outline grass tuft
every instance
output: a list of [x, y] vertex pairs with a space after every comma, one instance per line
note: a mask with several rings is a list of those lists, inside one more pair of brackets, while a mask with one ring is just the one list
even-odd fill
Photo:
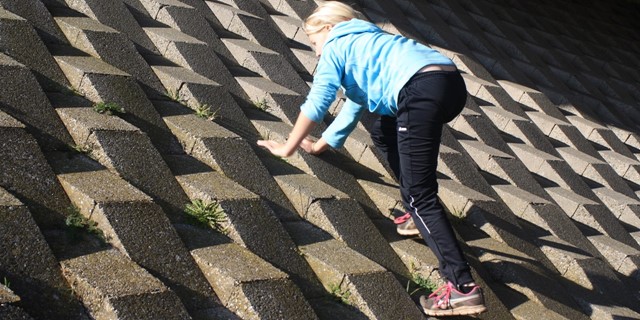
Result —
[[101, 102], [94, 104], [93, 109], [97, 112], [102, 114], [113, 115], [117, 113], [121, 114], [125, 113], [125, 109], [117, 104], [113, 102]]
[[186, 205], [184, 212], [201, 223], [219, 232], [226, 233], [227, 229], [224, 225], [227, 221], [227, 215], [217, 201], [214, 201], [210, 203], [206, 203], [200, 199], [194, 199], [192, 202]]

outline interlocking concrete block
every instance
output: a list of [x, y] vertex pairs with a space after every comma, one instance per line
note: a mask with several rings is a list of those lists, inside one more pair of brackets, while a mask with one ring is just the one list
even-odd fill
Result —
[[586, 319], [587, 317], [580, 312], [577, 304], [572, 300], [571, 295], [561, 284], [561, 278], [547, 272], [534, 263], [531, 257], [491, 238], [465, 241], [473, 250], [479, 252], [478, 257], [483, 266], [495, 280], [504, 283], [512, 289], [524, 295], [529, 299], [538, 303], [549, 309], [570, 319]]
[[259, 77], [238, 77], [236, 79], [243, 88], [253, 103], [257, 106], [269, 113], [281, 119], [285, 122], [291, 125], [295, 122], [299, 113], [299, 108], [304, 101], [305, 97], [295, 92], [277, 84], [267, 79]]
[[379, 265], [357, 252], [344, 245], [342, 242], [319, 235], [320, 231], [305, 223], [289, 223], [293, 239], [298, 245], [305, 258], [327, 290], [331, 292], [358, 309], [370, 319], [385, 319], [389, 318], [414, 319], [424, 319], [424, 315], [420, 312], [405, 290], [392, 274]]
[[[11, 290], [3, 284], [0, 284], [0, 305], [4, 306], [6, 304], [10, 303], [14, 303], [20, 301], [20, 297], [18, 296]], [[1, 199], [2, 203], [7, 203], [5, 199]], [[7, 198], [3, 195], [0, 195], [0, 197]]]
[[556, 262], [565, 259], [565, 263], [557, 264], [558, 272], [573, 283], [560, 282], [569, 290], [574, 301], [579, 305], [583, 312], [593, 319], [601, 319], [595, 315], [606, 310], [611, 314], [618, 312], [625, 314], [634, 314], [628, 308], [634, 304], [632, 294], [623, 289], [625, 287], [608, 264], [599, 259], [587, 257], [566, 247], [565, 243], [554, 237], [541, 238], [542, 250], [549, 255], [557, 256]]
[[257, 73], [266, 78], [284, 87], [294, 91], [300, 94], [306, 94], [309, 90], [309, 88], [289, 62], [285, 60], [283, 56], [267, 48], [248, 40], [238, 39], [225, 39], [222, 40], [239, 64], [239, 65]]
[[[218, 21], [208, 7], [205, 1], [195, 0], [166, 1], [164, 0], [145, 0], [140, 2], [144, 12], [145, 8], [150, 16], [154, 19], [208, 44], [219, 55], [230, 61], [233, 61], [233, 57], [217, 35], [212, 24]], [[216, 66], [221, 65], [219, 61], [210, 61]]]
[[292, 0], [268, 0], [268, 4], [275, 10], [280, 12], [288, 16], [295, 17], [299, 19], [304, 19], [309, 16], [312, 12], [317, 6], [315, 3], [302, 1]]
[[242, 247], [234, 244], [222, 244], [193, 250], [192, 254], [224, 305], [244, 319], [284, 318], [289, 319], [318, 319], [300, 291], [289, 279], [287, 275]]
[[[0, 270], [2, 270], [3, 284], [10, 284], [11, 292], [0, 288], [0, 304], [11, 303], [20, 300], [20, 306], [28, 311], [34, 316], [40, 318], [70, 318], [81, 317], [83, 313], [80, 305], [68, 291], [55, 257], [52, 252], [26, 206], [4, 188], [0, 187]], [[0, 306], [0, 317], [3, 312]]]
[[548, 193], [560, 207], [564, 210], [566, 214], [574, 220], [579, 222], [627, 245], [631, 246], [635, 248], [640, 248], [635, 241], [622, 226], [613, 214], [608, 208], [601, 204], [581, 196], [569, 190], [559, 187], [545, 188]]
[[71, 45], [133, 76], [150, 93], [158, 95], [164, 92], [162, 85], [143, 58], [138, 52], [133, 43], [123, 34], [93, 19], [84, 17], [56, 17], [55, 21], [68, 39]]
[[628, 156], [612, 151], [608, 150], [598, 151], [602, 157], [620, 177], [624, 178], [628, 181], [640, 181], [640, 163], [634, 155]]
[[[373, 170], [377, 175], [391, 180], [394, 175], [385, 157], [379, 149], [374, 144], [368, 131], [364, 128], [363, 121], [361, 121], [347, 138], [343, 146], [343, 148], [353, 161], [365, 167], [369, 170]], [[326, 116], [324, 121], [330, 125], [330, 122], [326, 120], [332, 116], [330, 116]], [[336, 151], [341, 152], [342, 148]], [[341, 108], [341, 105], [336, 106]]]
[[[295, 210], [278, 186], [271, 175], [255, 154], [251, 147], [246, 142], [236, 135], [220, 126], [193, 116], [169, 116], [165, 117], [170, 128], [181, 141], [190, 155], [225, 175], [249, 190], [257, 194], [267, 201], [269, 205], [280, 219], [292, 219], [295, 215]], [[238, 155], [242, 155], [242, 161], [238, 161]]]
[[62, 269], [65, 276], [75, 292], [81, 299], [93, 318], [98, 319], [132, 318], [139, 319], [190, 319], [189, 315], [176, 294], [168, 289], [161, 281], [114, 249], [109, 249], [61, 261]]
[[3, 53], [0, 53], [0, 103], [2, 106], [2, 110], [26, 125], [28, 131], [38, 139], [40, 145], [46, 150], [62, 148], [71, 142], [70, 138], [59, 119], [55, 116], [55, 112], [30, 69], [19, 63]]
[[63, 71], [72, 84], [81, 94], [94, 103], [105, 102], [115, 103], [126, 111], [119, 116], [146, 133], [160, 153], [167, 154], [177, 153], [180, 148], [175, 138], [171, 136], [168, 129], [142, 89], [130, 75], [94, 57], [76, 56], [54, 56]]
[[123, 131], [94, 131], [86, 143], [93, 146], [92, 154], [96, 160], [154, 198], [175, 221], [180, 221], [179, 214], [182, 210], [183, 205], [188, 202], [187, 198], [164, 161], [147, 136], [139, 132]]
[[307, 36], [302, 29], [303, 20], [292, 16], [286, 15], [271, 15], [271, 18], [278, 27], [283, 36], [291, 40], [298, 41], [297, 37], [302, 38]]
[[[301, 289], [308, 295], [313, 295], [313, 286], [317, 286], [317, 282], [314, 278], [312, 272], [299, 255], [296, 247], [273, 213], [258, 196], [218, 173], [212, 172], [204, 172], [202, 173], [181, 175], [177, 178], [191, 199], [200, 199], [210, 203], [216, 201], [224, 211], [228, 219], [226, 223], [228, 235], [237, 243], [246, 247], [281, 270], [287, 272], [295, 283], [300, 285]], [[175, 164], [179, 166], [183, 164]]]
[[[33, 71], [36, 77], [45, 90], [51, 91], [61, 87], [68, 87], [68, 82], [55, 62], [41, 39], [28, 21], [19, 16], [4, 9], [0, 8], [0, 42], [0, 49], [5, 53], [12, 57]], [[38, 2], [34, 2], [34, 5], [42, 5]]]
[[[477, 139], [488, 146], [496, 149], [504, 153], [510, 154], [511, 151], [496, 129], [492, 122], [480, 115], [476, 116], [463, 113], [459, 116], [450, 124], [451, 128], [469, 135]], [[474, 108], [478, 108], [475, 105]]]
[[640, 228], [640, 201], [610, 189], [602, 187], [594, 189], [595, 193], [605, 206], [610, 209], [613, 214], [621, 221], [635, 228]]
[[51, 15], [45, 6], [43, 1], [35, 0], [28, 0], [24, 1], [20, 0], [2, 0], [0, 3], [5, 9], [27, 20], [38, 30], [40, 30], [41, 37], [47, 42], [65, 42], [64, 36], [57, 27]]
[[71, 132], [78, 146], [87, 146], [88, 140], [92, 133], [95, 131], [103, 130], [139, 132], [139, 129], [119, 118], [98, 113], [91, 108], [59, 108], [55, 110], [67, 128], [69, 132]]
[[615, 134], [613, 131], [593, 121], [591, 121], [582, 117], [569, 115], [566, 119], [570, 122], [583, 134], [583, 136], [592, 141], [607, 147], [611, 150], [625, 156], [633, 157], [633, 153], [629, 149]]
[[[563, 213], [560, 207], [551, 203], [543, 203], [539, 204], [531, 203], [522, 213], [521, 217], [532, 224], [542, 229], [536, 229], [537, 233], [543, 235], [549, 232], [560, 240], [565, 241], [573, 246], [585, 254], [599, 258], [603, 257], [603, 253], [599, 252], [587, 239], [583, 234], [581, 229]], [[553, 256], [548, 256], [550, 260], [555, 262]]]
[[29, 206], [34, 218], [43, 229], [54, 228], [63, 223], [64, 217], [69, 204], [64, 192], [56, 180], [55, 175], [46, 160], [34, 138], [25, 131], [25, 126], [4, 112], [0, 111], [0, 134], [2, 138], [0, 142], [0, 161], [2, 165], [0, 169], [0, 186], [17, 195]]
[[522, 162], [510, 155], [477, 142], [461, 141], [461, 143], [481, 169], [509, 182], [513, 183], [516, 186], [540, 197], [546, 197], [545, 192], [538, 183], [534, 181], [533, 177]]
[[164, 66], [152, 66], [153, 69], [160, 79], [165, 87], [168, 95], [173, 95], [177, 102], [181, 103], [196, 111], [201, 108], [206, 107], [210, 108], [210, 111], [216, 113], [216, 121], [230, 130], [240, 132], [246, 131], [249, 126], [250, 129], [250, 123], [230, 93], [228, 86], [223, 86], [216, 82], [206, 78], [188, 69], [180, 67]]
[[274, 177], [300, 215], [308, 221], [329, 233], [335, 238], [341, 240], [351, 248], [357, 251], [398, 275], [406, 275], [407, 271], [405, 267], [360, 206], [355, 200], [351, 199], [344, 193], [315, 178], [305, 174], [291, 174], [287, 175], [279, 175]]
[[628, 246], [606, 236], [600, 235], [595, 236], [588, 236], [589, 240], [600, 250], [615, 270], [628, 277], [635, 280], [640, 279], [640, 272], [639, 268], [640, 260], [640, 252], [638, 249]]
[[296, 71], [301, 72], [305, 69], [295, 57], [285, 42], [285, 38], [277, 31], [277, 26], [273, 21], [261, 3], [253, 1], [232, 1], [221, 3], [208, 1], [207, 3], [216, 16], [221, 18], [219, 18], [227, 30], [237, 34], [246, 39], [250, 40], [279, 53], [291, 64]]
[[165, 58], [178, 65], [193, 71], [205, 77], [225, 86], [232, 93], [241, 96], [240, 89], [224, 64], [208, 44], [182, 32], [176, 29], [171, 28], [153, 27], [146, 27], [145, 31], [156, 45]]
[[[163, 281], [166, 285], [176, 292], [190, 313], [215, 307], [216, 299], [204, 277], [160, 206], [151, 201], [150, 197], [120, 178], [106, 170], [59, 173], [58, 178], [72, 201], [79, 209], [81, 214], [94, 220], [110, 242], [135, 262]], [[102, 188], [108, 184], [111, 188]]]
[[562, 147], [557, 149], [559, 153], [567, 162], [577, 174], [590, 179], [607, 187], [631, 197], [636, 197], [634, 192], [624, 180], [620, 178], [614, 170], [604, 161], [590, 156], [570, 147]]
[[115, 3], [108, 3], [98, 0], [64, 0], [69, 7], [86, 15], [102, 23], [127, 35], [128, 38], [137, 45], [153, 53], [158, 53], [159, 51], [150, 40], [127, 7], [124, 1], [119, 1]]
[[530, 111], [526, 112], [527, 116], [535, 123], [546, 136], [550, 136], [551, 133], [558, 127], [568, 127], [572, 124], [566, 121], [564, 117], [560, 118], [536, 111]]
[[11, 320], [33, 320], [33, 318], [21, 308], [12, 305], [6, 304], [7, 305], [4, 304], [0, 305], [0, 316], [2, 319]]
[[393, 211], [404, 212], [404, 206], [402, 205], [399, 188], [396, 182], [386, 177], [381, 177], [379, 181], [368, 180], [365, 178], [357, 180], [363, 189], [369, 196], [374, 203], [381, 214], [389, 218], [393, 218]]

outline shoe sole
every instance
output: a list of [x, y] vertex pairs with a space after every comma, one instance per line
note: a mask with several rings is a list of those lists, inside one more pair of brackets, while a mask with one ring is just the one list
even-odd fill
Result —
[[434, 317], [443, 316], [456, 316], [473, 315], [477, 315], [486, 311], [487, 310], [486, 306], [474, 306], [468, 307], [460, 307], [453, 309], [446, 309], [442, 310], [434, 309], [423, 309], [424, 313], [429, 316], [436, 316]]
[[420, 234], [419, 230], [411, 230], [397, 229], [397, 233], [404, 236], [413, 236], [420, 235]]

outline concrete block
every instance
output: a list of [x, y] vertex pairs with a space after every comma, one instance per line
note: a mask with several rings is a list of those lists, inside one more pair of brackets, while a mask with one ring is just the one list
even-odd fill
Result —
[[147, 27], [145, 31], [158, 48], [160, 52], [165, 58], [178, 65], [193, 71], [220, 84], [227, 86], [228, 90], [233, 90], [236, 85], [233, 80], [226, 67], [219, 58], [214, 50], [204, 42], [173, 28]]
[[462, 114], [451, 125], [452, 128], [456, 130], [467, 134], [477, 139], [488, 146], [498, 150], [504, 153], [510, 154], [511, 151], [496, 129], [492, 122], [482, 116], [474, 116]]
[[617, 174], [607, 163], [602, 160], [592, 157], [572, 148], [566, 147], [556, 148], [560, 154], [574, 170], [577, 173], [585, 177], [612, 189], [631, 197], [636, 197], [633, 191], [626, 182], [620, 178]]
[[305, 97], [276, 83], [261, 77], [237, 77], [236, 79], [254, 104], [260, 104], [265, 106], [267, 112], [281, 119], [286, 123], [292, 125], [295, 121], [299, 113], [299, 108], [305, 100]]
[[402, 318], [423, 319], [423, 316], [400, 283], [384, 268], [336, 240], [324, 238], [320, 231], [305, 223], [289, 223], [293, 239], [298, 245], [305, 258], [327, 290], [342, 294], [343, 299], [366, 315], [370, 319]]
[[368, 195], [374, 203], [380, 213], [388, 218], [393, 219], [393, 215], [394, 211], [404, 212], [405, 210], [402, 204], [398, 184], [391, 179], [382, 177], [380, 181], [373, 181], [365, 179], [356, 179], [362, 188]]
[[126, 35], [115, 30], [90, 18], [82, 17], [56, 17], [55, 21], [68, 39], [71, 45], [133, 76], [149, 92], [154, 92], [158, 95], [162, 94], [164, 91], [160, 82], [137, 50], [133, 43], [126, 37]]
[[[152, 66], [153, 69], [160, 79], [165, 87], [168, 93], [178, 95], [178, 102], [183, 104], [194, 110], [197, 110], [205, 105], [212, 109], [210, 110], [216, 113], [216, 121], [232, 131], [245, 132], [247, 129], [241, 130], [239, 129], [250, 127], [250, 123], [230, 93], [228, 86], [223, 86], [216, 82], [206, 78], [188, 69], [180, 67], [164, 66]], [[163, 103], [155, 102], [156, 106]]]
[[139, 132], [123, 131], [94, 131], [87, 141], [88, 144], [94, 146], [92, 156], [99, 162], [131, 183], [149, 195], [160, 204], [174, 221], [180, 221], [179, 213], [181, 213], [184, 205], [188, 200], [166, 164], [147, 136]]
[[2, 317], [2, 319], [11, 320], [32, 320], [33, 318], [21, 308], [11, 305], [7, 304], [7, 305], [3, 304], [1, 305], [0, 306], [0, 317]]
[[535, 111], [530, 111], [526, 112], [528, 117], [535, 123], [546, 136], [550, 136], [551, 133], [558, 127], [567, 127], [571, 125], [562, 118], [551, 116], [541, 112]]
[[598, 153], [593, 146], [575, 127], [571, 126], [555, 126], [548, 135], [549, 137], [560, 141], [572, 147], [593, 157], [598, 158], [600, 157]]
[[139, 319], [187, 319], [191, 318], [175, 293], [168, 288], [159, 280], [116, 250], [110, 249], [61, 261], [62, 271], [75, 292], [81, 299], [93, 318], [98, 319], [132, 318]]
[[3, 107], [2, 110], [27, 126], [27, 130], [35, 136], [41, 146], [46, 150], [51, 150], [63, 147], [71, 142], [70, 138], [59, 119], [55, 115], [55, 113], [48, 100], [30, 69], [19, 63], [3, 53], [0, 53], [0, 103]]
[[288, 279], [287, 275], [242, 247], [234, 244], [222, 244], [217, 246], [212, 246], [193, 250], [192, 254], [224, 305], [239, 316], [245, 319], [282, 318], [291, 319], [318, 319], [298, 288]]
[[[12, 57], [33, 71], [36, 78], [46, 91], [52, 91], [60, 87], [68, 87], [68, 82], [48, 51], [46, 47], [29, 21], [7, 10], [0, 8], [0, 33], [2, 36], [0, 39], [0, 50]], [[40, 2], [34, 2], [34, 7], [42, 6]], [[12, 6], [17, 10], [20, 6]], [[26, 12], [23, 7], [20, 11]], [[50, 22], [51, 18], [47, 17]]]
[[640, 264], [640, 251], [613, 239], [603, 235], [599, 235], [595, 236], [589, 236], [588, 238], [603, 254], [607, 260], [615, 270], [628, 277], [637, 281], [640, 277], [639, 262]]
[[406, 275], [408, 271], [357, 202], [351, 199], [345, 194], [318, 180], [304, 174], [291, 174], [289, 175], [279, 175], [274, 177], [291, 202], [302, 217], [330, 234], [335, 238], [341, 240], [351, 248], [357, 251], [398, 275]]
[[605, 206], [610, 209], [613, 214], [622, 222], [636, 228], [640, 228], [640, 201], [605, 187], [594, 189], [594, 192]]
[[[208, 44], [220, 56], [233, 62], [233, 57], [218, 36], [212, 24], [217, 20], [204, 1], [193, 0], [169, 1], [143, 0], [143, 4], [151, 17], [169, 26]], [[210, 62], [217, 67], [223, 65], [216, 56], [216, 60]]]
[[41, 36], [46, 42], [64, 42], [64, 36], [56, 26], [51, 15], [45, 6], [43, 1], [35, 0], [28, 0], [24, 1], [18, 0], [2, 0], [0, 3], [5, 9], [27, 20], [38, 30], [40, 30]]
[[491, 105], [484, 106], [479, 104], [479, 107], [496, 128], [501, 131], [506, 131], [510, 123], [515, 122], [530, 122], [527, 117], [526, 117], [509, 112], [501, 108]]
[[180, 148], [175, 138], [171, 136], [168, 129], [140, 86], [128, 74], [93, 57], [73, 56], [55, 56], [56, 59], [64, 72], [78, 91], [89, 100], [95, 103], [102, 102], [111, 102], [117, 104], [125, 109], [125, 113], [120, 115], [125, 120], [146, 133], [160, 153], [167, 154], [177, 153]]
[[[0, 304], [4, 306], [5, 304], [14, 303], [20, 301], [20, 297], [18, 296], [11, 290], [3, 284], [0, 284]], [[3, 203], [5, 203], [4, 201], [3, 199]]]
[[603, 205], [581, 196], [569, 190], [558, 187], [552, 188], [545, 188], [548, 193], [560, 207], [564, 210], [566, 214], [574, 220], [579, 222], [625, 244], [636, 248], [640, 248], [634, 240], [629, 235], [609, 209]]
[[[214, 308], [216, 300], [208, 284], [162, 209], [141, 191], [115, 175], [105, 170], [83, 171], [59, 174], [58, 178], [72, 201], [76, 205], [83, 216], [92, 218], [112, 245], [119, 249], [135, 262], [163, 281], [170, 288], [175, 291], [190, 314], [199, 310]], [[102, 188], [107, 184], [112, 188]]]
[[571, 290], [573, 300], [577, 303], [584, 313], [595, 319], [599, 319], [595, 314], [599, 313], [603, 309], [608, 309], [609, 314], [614, 310], [619, 310], [612, 313], [621, 312], [626, 313], [630, 312], [624, 305], [633, 305], [634, 298], [630, 298], [631, 294], [625, 290], [609, 265], [598, 259], [583, 256], [574, 251], [565, 249], [562, 242], [550, 237], [545, 237], [542, 241], [547, 243], [541, 249], [551, 255], [558, 255], [558, 260], [567, 259], [564, 265], [558, 265], [558, 270], [563, 277], [574, 283], [563, 283], [564, 286]]
[[[254, 193], [266, 200], [269, 205], [280, 219], [290, 219], [295, 217], [295, 211], [268, 171], [255, 154], [247, 142], [229, 131], [215, 124], [192, 115], [185, 116], [166, 117], [168, 124], [173, 132], [181, 141], [190, 155], [215, 169]], [[237, 155], [243, 155], [243, 161], [239, 163]]]
[[613, 131], [593, 121], [577, 116], [570, 116], [572, 115], [566, 117], [574, 126], [580, 130], [584, 137], [596, 143], [607, 147], [611, 150], [627, 157], [633, 157], [633, 153], [629, 149], [615, 134]]
[[268, 4], [275, 10], [280, 12], [288, 16], [295, 17], [300, 19], [304, 19], [309, 16], [312, 12], [317, 6], [315, 3], [306, 2], [302, 2], [294, 0], [268, 0]]
[[288, 273], [294, 282], [300, 285], [303, 291], [308, 294], [313, 294], [312, 286], [316, 285], [312, 272], [298, 253], [297, 248], [273, 213], [258, 196], [218, 173], [212, 172], [183, 175], [177, 177], [179, 181], [191, 199], [201, 199], [208, 202], [216, 201], [224, 210], [228, 218], [227, 227], [228, 235], [237, 243], [242, 245], [280, 269]]
[[287, 60], [281, 55], [269, 49], [248, 40], [238, 39], [225, 39], [222, 40], [235, 58], [239, 65], [259, 74], [264, 77], [284, 87], [294, 91], [300, 94], [306, 94], [310, 89]]
[[277, 52], [283, 56], [293, 67], [297, 72], [302, 72], [304, 68], [295, 57], [285, 42], [285, 38], [277, 31], [277, 25], [274, 23], [264, 7], [257, 1], [227, 1], [226, 4], [207, 1], [207, 3], [216, 16], [222, 16], [221, 21], [227, 30], [237, 34], [244, 38]]
[[25, 131], [24, 126], [6, 113], [0, 111], [0, 134], [2, 138], [0, 144], [0, 161], [2, 165], [0, 169], [0, 185], [8, 191], [20, 197], [21, 201], [29, 206], [34, 218], [43, 229], [52, 228], [62, 225], [69, 203], [53, 172], [35, 139]]
[[630, 156], [626, 156], [617, 152], [608, 150], [598, 151], [602, 157], [620, 177], [624, 178], [629, 181], [640, 181], [640, 162], [633, 154]]
[[152, 53], [158, 53], [159, 51], [150, 40], [127, 7], [124, 1], [119, 1], [115, 3], [108, 3], [98, 0], [64, 0], [69, 7], [79, 12], [127, 35], [127, 38], [137, 45], [147, 50]]
[[572, 299], [571, 295], [561, 284], [561, 278], [547, 272], [534, 263], [531, 257], [518, 251], [507, 245], [489, 238], [465, 241], [474, 251], [479, 252], [478, 257], [483, 266], [495, 280], [503, 283], [512, 289], [526, 296], [529, 300], [534, 301], [545, 307], [570, 319], [587, 319], [584, 315], [579, 312], [579, 307]]
[[127, 131], [140, 133], [139, 129], [135, 127], [118, 117], [110, 116], [96, 112], [91, 108], [58, 108], [56, 111], [68, 130], [72, 135], [78, 146], [87, 146], [88, 139], [94, 131], [104, 130], [107, 131]]
[[[80, 305], [74, 297], [66, 290], [67, 286], [60, 271], [57, 261], [43, 235], [32, 217], [28, 208], [13, 195], [0, 186], [0, 270], [2, 270], [3, 283], [10, 283], [10, 291], [3, 286], [0, 290], [0, 304], [10, 303], [20, 301], [19, 305], [30, 312], [34, 316], [40, 318], [72, 318], [79, 317], [84, 313]], [[0, 316], [4, 313], [0, 306]]]

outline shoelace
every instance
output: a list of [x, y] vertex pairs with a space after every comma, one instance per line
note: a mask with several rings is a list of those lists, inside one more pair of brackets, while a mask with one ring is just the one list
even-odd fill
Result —
[[[435, 305], [439, 308], [444, 309], [448, 307], [449, 305], [450, 298], [451, 292], [453, 288], [453, 284], [450, 282], [446, 282], [448, 283], [444, 285], [439, 288], [431, 294], [429, 295], [429, 299], [436, 297], [435, 298]], [[443, 306], [444, 303], [444, 308]]]
[[405, 222], [411, 218], [411, 217], [410, 213], [406, 213], [405, 215], [398, 217], [395, 218], [394, 221], [395, 224], [401, 224]]

